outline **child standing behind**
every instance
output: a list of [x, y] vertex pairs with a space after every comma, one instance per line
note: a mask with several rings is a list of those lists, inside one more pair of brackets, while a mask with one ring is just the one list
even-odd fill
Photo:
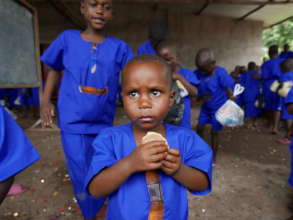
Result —
[[197, 88], [194, 86], [200, 83], [199, 82], [194, 73], [188, 69], [184, 68], [183, 68], [178, 64], [177, 57], [177, 51], [176, 47], [174, 43], [170, 41], [162, 41], [158, 46], [156, 49], [158, 56], [162, 57], [171, 67], [173, 72], [172, 75], [174, 81], [179, 80], [184, 87], [184, 88], [187, 92], [183, 98], [184, 106], [184, 108], [183, 117], [180, 125], [187, 128], [191, 128], [191, 102], [193, 97], [194, 99], [197, 95]]
[[[125, 111], [132, 123], [106, 129], [101, 132], [94, 142], [95, 153], [93, 157], [86, 181], [87, 190], [94, 196], [98, 197], [109, 196], [107, 219], [119, 220], [140, 219], [147, 219], [156, 212], [162, 217], [155, 219], [176, 220], [188, 220], [188, 202], [186, 190], [190, 190], [194, 194], [202, 195], [211, 191], [211, 170], [212, 152], [208, 145], [190, 129], [162, 123], [172, 104], [174, 96], [172, 89], [172, 73], [168, 64], [161, 58], [149, 55], [143, 55], [131, 60], [124, 69], [122, 77], [122, 95]], [[156, 132], [165, 137], [166, 141], [151, 141], [146, 143], [141, 140], [149, 131]]]
[[160, 42], [166, 39], [168, 30], [167, 29], [167, 25], [162, 22], [158, 21], [154, 21], [149, 25], [148, 32], [149, 36], [149, 40], [138, 47], [137, 52], [138, 55], [145, 54], [157, 55], [156, 50], [156, 48]]
[[256, 103], [260, 95], [260, 90], [261, 82], [259, 79], [260, 74], [257, 69], [257, 66], [255, 62], [249, 62], [248, 65], [248, 72], [244, 73], [242, 76], [242, 85], [243, 85], [245, 89], [242, 95], [243, 100], [245, 109], [245, 117], [249, 120], [247, 121], [249, 126], [256, 126], [255, 122], [256, 118], [260, 113], [260, 111], [258, 107], [257, 109]]
[[203, 102], [198, 120], [197, 131], [200, 136], [203, 137], [206, 124], [212, 124], [211, 137], [211, 146], [214, 152], [214, 156], [215, 158], [218, 149], [219, 141], [219, 131], [222, 130], [222, 125], [216, 120], [215, 115], [217, 111], [228, 99], [235, 100], [235, 98], [231, 89], [234, 85], [234, 81], [224, 68], [217, 66], [216, 67], [216, 63], [213, 52], [209, 49], [206, 48], [199, 51], [196, 56], [195, 63], [198, 68], [195, 73], [200, 82], [198, 89], [199, 95]]
[[75, 195], [82, 212], [85, 219], [95, 219], [96, 214], [103, 204], [103, 199], [97, 199], [87, 196], [83, 188], [85, 176], [87, 172], [89, 163], [89, 159], [92, 152], [92, 142], [96, 136], [102, 129], [112, 126], [115, 112], [116, 99], [119, 88], [119, 74], [122, 68], [132, 55], [131, 50], [125, 42], [105, 35], [104, 28], [112, 17], [112, 0], [81, 0], [81, 12], [85, 19], [87, 27], [84, 31], [74, 30], [68, 30], [59, 35], [42, 56], [42, 60], [50, 69], [41, 103], [41, 108], [43, 124], [48, 127], [52, 121], [51, 114], [53, 110], [53, 106], [50, 100], [54, 87], [58, 80], [58, 71], [64, 71], [62, 77], [58, 100], [58, 121], [61, 132], [62, 142], [67, 164], [68, 171], [73, 185]]

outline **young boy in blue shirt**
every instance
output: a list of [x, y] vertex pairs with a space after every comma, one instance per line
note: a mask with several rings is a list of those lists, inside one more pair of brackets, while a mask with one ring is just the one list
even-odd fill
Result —
[[198, 69], [194, 72], [200, 81], [198, 88], [199, 97], [203, 102], [201, 107], [200, 114], [198, 120], [197, 131], [200, 136], [203, 137], [206, 124], [212, 124], [211, 135], [211, 146], [214, 152], [214, 156], [215, 158], [218, 149], [219, 141], [219, 131], [222, 130], [222, 125], [215, 119], [215, 114], [220, 107], [229, 99], [233, 100], [237, 99], [233, 95], [232, 89], [234, 85], [234, 81], [224, 68], [217, 66], [216, 67], [216, 63], [213, 52], [209, 48], [204, 48], [199, 51], [196, 56], [195, 60], [195, 64]]
[[[113, 220], [146, 219], [156, 211], [152, 207], [159, 207], [163, 214], [162, 220], [188, 220], [188, 208], [187, 189], [194, 194], [202, 195], [207, 193], [211, 190], [212, 152], [208, 145], [190, 129], [163, 123], [164, 118], [172, 105], [174, 94], [172, 90], [172, 73], [168, 64], [158, 56], [144, 55], [135, 58], [126, 65], [122, 77], [122, 95], [125, 111], [130, 119], [131, 123], [106, 129], [101, 132], [94, 141], [95, 152], [92, 158], [91, 164], [86, 181], [86, 186], [90, 194], [97, 197], [109, 196], [107, 220]], [[145, 143], [142, 139], [149, 131], [156, 132], [165, 137], [166, 141], [153, 141]], [[149, 172], [154, 172], [158, 181], [154, 184], [147, 176]]]
[[242, 95], [243, 102], [245, 109], [245, 116], [248, 120], [247, 122], [249, 126], [250, 126], [250, 124], [255, 127], [255, 122], [256, 118], [260, 113], [260, 111], [256, 104], [256, 102], [260, 95], [261, 80], [258, 80], [260, 74], [257, 69], [257, 66], [255, 62], [249, 62], [248, 65], [248, 69], [247, 67], [248, 72], [242, 74], [242, 85], [245, 89]]
[[167, 25], [160, 21], [155, 21], [150, 24], [148, 29], [149, 35], [149, 40], [138, 47], [137, 52], [138, 55], [142, 54], [146, 54], [157, 55], [156, 50], [157, 45], [162, 41], [166, 39], [168, 30], [167, 29]]
[[274, 81], [279, 80], [279, 78], [281, 74], [280, 65], [283, 60], [283, 59], [279, 58], [278, 55], [278, 47], [277, 45], [273, 45], [269, 47], [269, 55], [270, 59], [264, 63], [261, 67], [261, 78], [263, 81], [263, 85], [264, 105], [265, 103], [264, 110], [266, 111], [269, 125], [271, 127], [271, 131], [274, 135], [278, 133], [281, 107], [281, 99], [279, 95], [271, 91], [270, 87]]
[[0, 205], [5, 198], [14, 180], [14, 176], [38, 160], [40, 156], [24, 133], [23, 131], [0, 104], [0, 172]]
[[172, 75], [174, 81], [179, 80], [187, 91], [189, 93], [183, 97], [184, 107], [183, 117], [180, 125], [187, 128], [192, 128], [191, 123], [191, 102], [193, 97], [194, 99], [197, 95], [197, 90], [196, 85], [198, 85], [199, 81], [191, 70], [184, 68], [183, 68], [178, 64], [177, 57], [177, 51], [175, 43], [171, 41], [162, 41], [158, 46], [156, 50], [158, 55], [159, 56], [163, 58], [171, 67], [173, 72]]
[[[278, 139], [277, 142], [288, 145], [291, 143], [291, 133], [290, 129], [292, 125], [293, 117], [293, 115], [288, 113], [288, 112], [285, 101], [287, 99], [281, 96], [281, 119], [283, 119], [285, 121], [286, 131], [284, 138]], [[293, 59], [286, 59], [288, 60], [284, 60], [281, 64], [281, 71], [282, 73], [279, 80], [281, 84], [288, 83], [292, 83], [293, 85]]]
[[52, 123], [51, 114], [53, 110], [53, 106], [50, 100], [56, 84], [60, 77], [59, 71], [63, 71], [58, 98], [58, 121], [61, 132], [62, 142], [67, 164], [68, 170], [73, 186], [75, 195], [82, 212], [85, 219], [95, 219], [96, 214], [103, 204], [103, 199], [96, 199], [88, 196], [83, 188], [85, 176], [88, 169], [89, 162], [89, 158], [92, 152], [92, 142], [96, 136], [102, 129], [112, 126], [116, 107], [116, 100], [119, 89], [119, 77], [121, 69], [132, 56], [131, 50], [125, 42], [105, 35], [104, 30], [105, 26], [112, 18], [112, 0], [81, 0], [81, 12], [85, 19], [87, 27], [84, 31], [74, 30], [68, 30], [60, 34], [45, 52], [41, 59], [50, 69], [41, 103], [41, 110], [43, 123], [46, 127]]
[[293, 51], [290, 51], [290, 47], [289, 44], [285, 44], [283, 48], [283, 51], [280, 53], [279, 58], [286, 59], [288, 59], [293, 58]]

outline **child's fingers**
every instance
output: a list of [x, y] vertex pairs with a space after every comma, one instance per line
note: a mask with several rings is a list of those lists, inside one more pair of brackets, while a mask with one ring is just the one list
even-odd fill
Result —
[[164, 153], [159, 153], [161, 154], [156, 154], [152, 155], [151, 160], [151, 162], [158, 162], [164, 160], [166, 158], [166, 154]]
[[180, 151], [177, 149], [173, 148], [169, 148], [168, 151], [169, 154], [176, 156], [180, 156]]

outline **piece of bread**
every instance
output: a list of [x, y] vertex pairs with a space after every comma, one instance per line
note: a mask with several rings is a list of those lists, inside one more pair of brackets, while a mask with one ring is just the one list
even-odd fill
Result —
[[149, 131], [151, 132], [147, 132], [147, 134], [142, 138], [142, 142], [143, 144], [153, 141], [163, 141], [168, 145], [167, 141], [160, 133]]

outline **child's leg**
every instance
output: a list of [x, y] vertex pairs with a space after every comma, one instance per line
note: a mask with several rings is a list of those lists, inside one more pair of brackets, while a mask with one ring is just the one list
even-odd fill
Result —
[[217, 151], [218, 153], [219, 139], [219, 131], [213, 130], [212, 128], [211, 133], [211, 146], [213, 150], [214, 156], [214, 161], [216, 161]]
[[272, 133], [275, 134], [277, 134], [279, 131], [279, 127], [280, 115], [280, 111], [273, 111], [272, 125], [273, 125], [272, 129]]
[[10, 188], [13, 183], [14, 179], [14, 177], [11, 177], [9, 178], [4, 181], [0, 182], [0, 206], [1, 204], [5, 198]]
[[92, 152], [92, 148], [91, 145], [96, 135], [71, 134], [62, 132], [62, 142], [66, 160], [67, 164], [67, 168], [69, 173], [74, 190], [74, 193], [80, 207], [83, 215], [85, 219], [94, 219], [99, 210], [103, 207], [104, 202], [105, 198], [99, 198], [99, 199], [92, 197], [85, 191], [84, 186], [84, 181], [86, 177], [91, 156]]
[[291, 119], [287, 119], [289, 120], [285, 120], [286, 128], [286, 134], [285, 138], [286, 138], [290, 139], [291, 137], [291, 129], [293, 122], [293, 120]]
[[204, 139], [204, 137], [205, 125], [201, 125], [199, 123], [196, 128], [196, 130], [199, 136], [203, 139]]

